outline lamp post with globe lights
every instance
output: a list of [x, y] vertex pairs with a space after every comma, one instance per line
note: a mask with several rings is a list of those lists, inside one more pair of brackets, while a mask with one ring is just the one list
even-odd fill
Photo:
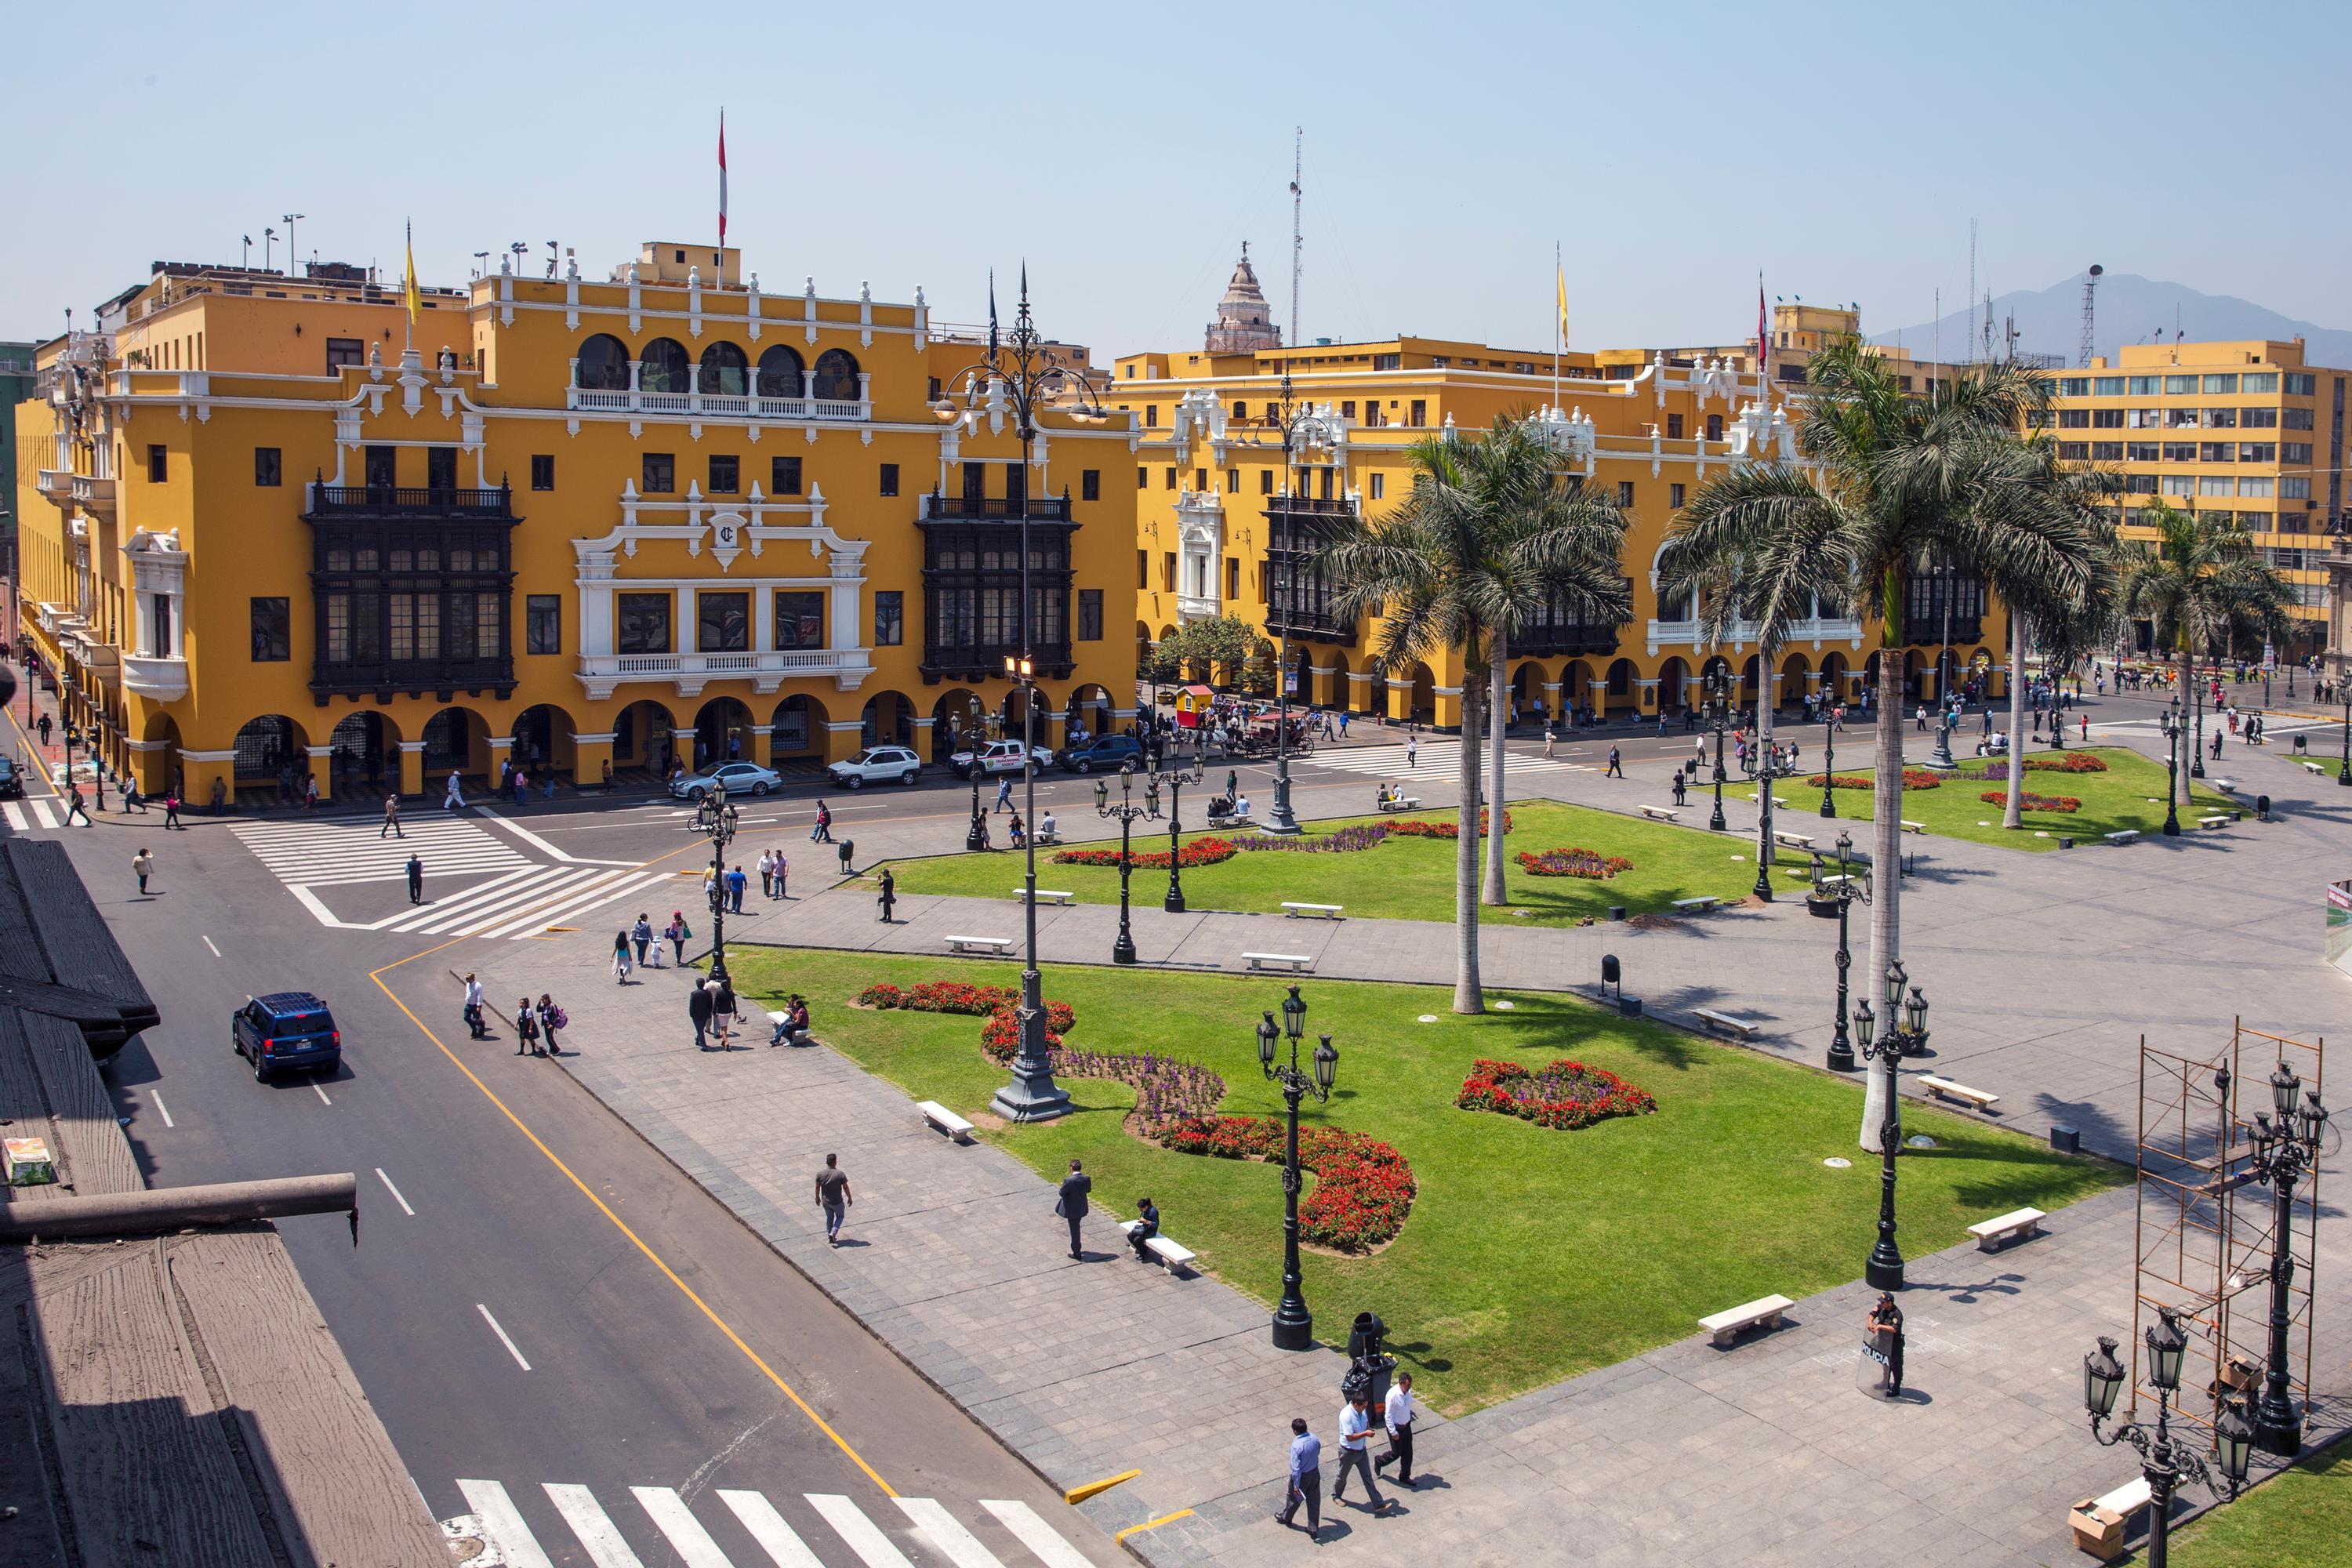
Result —
[[[1283, 1294], [1272, 1321], [1272, 1340], [1276, 1349], [1308, 1350], [1313, 1344], [1312, 1317], [1304, 1297], [1297, 1215], [1301, 1179], [1298, 1152], [1298, 1111], [1303, 1098], [1310, 1095], [1319, 1103], [1328, 1100], [1336, 1079], [1337, 1053], [1329, 1035], [1324, 1033], [1311, 1057], [1311, 1075], [1298, 1065], [1298, 1051], [1307, 1008], [1294, 984], [1281, 1005], [1282, 1022], [1278, 1028], [1272, 1010], [1265, 1010], [1256, 1029], [1258, 1055], [1265, 1078], [1277, 1085], [1286, 1101], [1287, 1121], [1283, 1180], [1286, 1209]], [[1287, 1038], [1290, 1060], [1285, 1064], [1276, 1061], [1277, 1041]]]
[[[1874, 1289], [1890, 1292], [1904, 1288], [1905, 1263], [1895, 1241], [1896, 1158], [1900, 1142], [1899, 1098], [1899, 1059], [1925, 1049], [1929, 1037], [1926, 1023], [1929, 1006], [1918, 986], [1909, 984], [1900, 960], [1889, 964], [1883, 982], [1888, 1027], [1883, 1036], [1877, 1033], [1877, 1016], [1866, 999], [1855, 1005], [1853, 1023], [1863, 1060], [1884, 1060], [1887, 1078], [1881, 1130], [1882, 1191], [1877, 1238], [1865, 1265], [1865, 1281]], [[1902, 1023], [1895, 1022], [1900, 1007]]]
[[2281, 1059], [2269, 1078], [2272, 1109], [2256, 1114], [2248, 1173], [2272, 1189], [2273, 1209], [2265, 1386], [2255, 1409], [2256, 1443], [2266, 1451], [2292, 1458], [2302, 1448], [2303, 1420], [2288, 1390], [2289, 1333], [2292, 1322], [2291, 1288], [2296, 1268], [2292, 1234], [2294, 1195], [2305, 1173], [2315, 1169], [2329, 1117], [2315, 1089], [2305, 1090], [2298, 1076]]
[[1841, 832], [1834, 847], [1839, 870], [1833, 885], [1822, 875], [1823, 866], [1821, 855], [1814, 855], [1814, 886], [1807, 900], [1810, 912], [1821, 918], [1835, 918], [1839, 923], [1835, 964], [1837, 975], [1832, 1039], [1828, 1048], [1825, 1065], [1832, 1071], [1853, 1071], [1859, 1066], [1849, 1036], [1849, 972], [1852, 961], [1849, 943], [1849, 914], [1852, 902], [1871, 903], [1873, 894], [1867, 868], [1857, 874], [1851, 858], [1853, 841], [1850, 834]]
[[1160, 778], [1156, 764], [1147, 773], [1143, 804], [1133, 801], [1134, 767], [1131, 763], [1121, 766], [1119, 776], [1120, 800], [1116, 805], [1110, 802], [1108, 781], [1097, 778], [1094, 785], [1095, 803], [1098, 816], [1118, 821], [1121, 826], [1119, 926], [1111, 955], [1115, 964], [1133, 964], [1138, 959], [1129, 922], [1129, 882], [1132, 868], [1130, 839], [1132, 825], [1139, 820], [1159, 818]]
[[1719, 663], [1706, 671], [1702, 679], [1704, 724], [1715, 736], [1715, 756], [1712, 773], [1714, 797], [1709, 826], [1711, 831], [1723, 832], [1727, 826], [1722, 801], [1723, 787], [1727, 778], [1725, 763], [1726, 739], [1732, 725], [1729, 677], [1726, 667]]
[[738, 809], [727, 800], [724, 779], [715, 778], [709, 790], [696, 805], [691, 828], [706, 837], [711, 845], [713, 885], [716, 895], [711, 904], [712, 922], [712, 960], [709, 978], [724, 985], [730, 983], [726, 963], [724, 938], [726, 849], [737, 833]]
[[2207, 1458], [2170, 1433], [2168, 1403], [2178, 1390], [2188, 1342], [2179, 1313], [2168, 1307], [2158, 1307], [2159, 1322], [2146, 1330], [2150, 1380], [2158, 1390], [2158, 1412], [2153, 1429], [2129, 1420], [2103, 1436], [2101, 1426], [2110, 1416], [2127, 1374], [2114, 1354], [2118, 1343], [2112, 1336], [2099, 1336], [2096, 1350], [2084, 1360], [2084, 1400], [2094, 1437], [2103, 1447], [2128, 1442], [2140, 1456], [2149, 1492], [2148, 1565], [2152, 1568], [2167, 1568], [2169, 1504], [2179, 1483], [2189, 1479], [2233, 1500], [2249, 1472], [2254, 1434], [2239, 1401], [2228, 1401], [2214, 1426], [2214, 1447], [2209, 1453], [2221, 1473], [2217, 1479]]
[[1200, 785], [1205, 775], [1205, 735], [1196, 732], [1192, 758], [1188, 765], [1181, 761], [1180, 754], [1163, 775], [1169, 790], [1168, 823], [1171, 860], [1169, 888], [1163, 900], [1163, 910], [1171, 913], [1186, 913], [1186, 902], [1180, 878], [1181, 790], [1185, 784]]

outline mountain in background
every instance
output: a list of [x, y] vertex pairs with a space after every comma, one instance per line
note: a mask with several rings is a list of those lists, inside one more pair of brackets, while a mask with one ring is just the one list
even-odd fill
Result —
[[[2095, 298], [2095, 353], [2115, 362], [2120, 343], [2152, 341], [2158, 328], [2171, 341], [2176, 321], [2188, 341], [2305, 340], [2307, 363], [2329, 366], [2352, 366], [2352, 332], [2295, 320], [2241, 298], [2207, 294], [2182, 285], [2109, 271], [2100, 279]], [[1995, 353], [2003, 352], [2005, 321], [2013, 316], [2021, 353], [2059, 355], [2070, 367], [2078, 362], [2083, 279], [2079, 274], [2037, 292], [2018, 291], [1994, 297], [1991, 309]], [[1939, 324], [1944, 356], [1948, 363], [1969, 358], [1969, 312], [1964, 308], [1935, 322], [1906, 327], [1895, 332], [1872, 334], [1874, 342], [1900, 342], [1908, 352], [1924, 358], [1933, 353]]]

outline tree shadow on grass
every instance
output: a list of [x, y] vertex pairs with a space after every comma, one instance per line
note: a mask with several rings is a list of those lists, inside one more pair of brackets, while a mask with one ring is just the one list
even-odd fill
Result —
[[1649, 1060], [1676, 1070], [1686, 1070], [1700, 1058], [1703, 1042], [1661, 1026], [1621, 1018], [1566, 995], [1538, 994], [1513, 994], [1517, 1007], [1509, 1013], [1494, 1012], [1486, 1016], [1489, 1027], [1499, 1027], [1514, 1050], [1535, 1061], [1572, 1054], [1579, 1045], [1603, 1038], [1630, 1047]]

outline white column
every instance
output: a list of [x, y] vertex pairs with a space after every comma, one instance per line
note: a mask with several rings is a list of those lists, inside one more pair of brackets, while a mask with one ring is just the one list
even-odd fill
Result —
[[694, 616], [694, 590], [685, 587], [674, 589], [675, 602], [674, 617], [676, 625], [675, 641], [679, 654], [688, 654], [698, 651], [696, 646], [697, 627]]
[[770, 585], [755, 583], [750, 585], [753, 597], [752, 652], [756, 655], [762, 655], [774, 647], [773, 635], [774, 589]]
[[835, 650], [854, 649], [862, 646], [860, 617], [860, 581], [836, 578], [828, 588], [829, 628], [828, 647]]

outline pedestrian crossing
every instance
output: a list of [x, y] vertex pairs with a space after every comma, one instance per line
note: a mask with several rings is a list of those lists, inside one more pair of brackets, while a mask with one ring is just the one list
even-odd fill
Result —
[[33, 827], [54, 828], [60, 826], [64, 808], [44, 798], [28, 798], [22, 801], [0, 801], [0, 817], [15, 832], [27, 832]]
[[404, 828], [405, 837], [384, 836], [380, 821], [299, 821], [239, 824], [232, 831], [284, 883], [312, 888], [405, 879], [405, 864], [413, 854], [422, 861], [429, 876], [448, 877], [517, 870], [531, 864], [509, 844], [468, 821], [427, 819]]
[[688, 1568], [1092, 1568], [1088, 1560], [1029, 1504], [1016, 1500], [982, 1500], [977, 1505], [1019, 1545], [1003, 1556], [946, 1506], [935, 1499], [892, 1497], [895, 1511], [877, 1520], [845, 1494], [806, 1493], [787, 1501], [801, 1520], [797, 1525], [761, 1490], [715, 1489], [698, 1510], [688, 1495], [669, 1487], [632, 1486], [627, 1504], [615, 1500], [611, 1511], [587, 1485], [551, 1482], [513, 1492], [496, 1479], [460, 1479], [456, 1483], [471, 1513], [442, 1523], [454, 1544], [478, 1540], [505, 1568], [555, 1568], [556, 1562], [585, 1562], [594, 1568], [642, 1568], [676, 1562]]
[[[1405, 743], [1326, 748], [1297, 760], [1307, 765], [1391, 779], [1411, 779], [1426, 775], [1440, 783], [1453, 778], [1458, 768], [1462, 742], [1455, 737], [1431, 737], [1411, 752]], [[1597, 772], [1592, 764], [1511, 750], [1507, 765], [1508, 773]]]

